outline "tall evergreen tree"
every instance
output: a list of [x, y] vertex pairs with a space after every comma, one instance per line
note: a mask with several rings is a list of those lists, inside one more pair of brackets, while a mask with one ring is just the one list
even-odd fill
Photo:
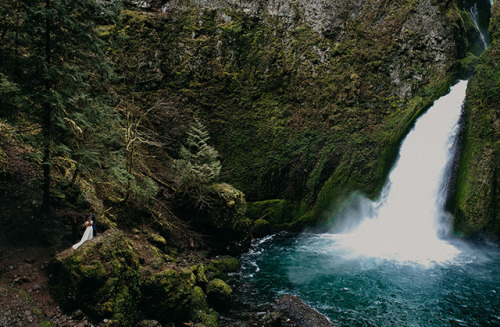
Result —
[[93, 0], [24, 0], [20, 8], [21, 23], [16, 32], [17, 38], [15, 43], [21, 56], [15, 59], [20, 67], [18, 83], [24, 96], [29, 113], [37, 120], [41, 128], [39, 143], [42, 149], [40, 157], [43, 169], [42, 187], [43, 195], [43, 210], [47, 212], [50, 200], [53, 167], [59, 164], [63, 165], [69, 162], [75, 166], [75, 175], [85, 169], [90, 169], [99, 163], [99, 152], [104, 150], [106, 139], [100, 131], [104, 131], [104, 126], [111, 124], [116, 118], [112, 110], [105, 100], [105, 90], [112, 73], [111, 67], [104, 54], [104, 43], [96, 34], [96, 23], [111, 12], [100, 2]]

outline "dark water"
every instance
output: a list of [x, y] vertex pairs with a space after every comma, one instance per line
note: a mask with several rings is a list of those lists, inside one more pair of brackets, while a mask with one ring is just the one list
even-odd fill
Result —
[[272, 302], [285, 293], [294, 294], [341, 326], [500, 326], [500, 251], [497, 246], [485, 244], [475, 245], [459, 242], [455, 245], [462, 253], [447, 262], [422, 264], [356, 256], [338, 247], [332, 234], [305, 234], [298, 236], [281, 234], [257, 241], [257, 245], [242, 257], [242, 273], [238, 287], [241, 291], [237, 296], [243, 305], [255, 305]]

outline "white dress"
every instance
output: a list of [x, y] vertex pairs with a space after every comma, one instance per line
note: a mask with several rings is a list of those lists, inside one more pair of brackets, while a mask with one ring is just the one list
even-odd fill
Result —
[[93, 238], [93, 229], [92, 222], [90, 222], [90, 225], [86, 227], [85, 231], [80, 241], [81, 242], [79, 242], [72, 246], [75, 250], [76, 249], [82, 245], [85, 241], [90, 240]]

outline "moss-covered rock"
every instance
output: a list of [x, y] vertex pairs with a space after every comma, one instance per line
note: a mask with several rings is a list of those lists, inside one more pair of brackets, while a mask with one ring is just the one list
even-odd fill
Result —
[[205, 267], [207, 276], [210, 280], [215, 278], [224, 280], [228, 280], [228, 273], [234, 273], [239, 271], [241, 267], [239, 260], [233, 257], [229, 256], [221, 256], [215, 259], [214, 259], [207, 263]]
[[[65, 311], [81, 310], [95, 320], [107, 319], [115, 326], [133, 326], [139, 320], [154, 320], [166, 325], [190, 320], [208, 326], [217, 326], [217, 313], [208, 307], [206, 290], [209, 282], [205, 273], [205, 267], [202, 262], [188, 268], [177, 265], [165, 259], [165, 254], [144, 239], [142, 240], [134, 236], [129, 237], [123, 232], [116, 230], [108, 230], [99, 237], [85, 243], [76, 251], [68, 250], [57, 256], [51, 266], [51, 287], [54, 295]], [[215, 271], [222, 276], [228, 276], [224, 272], [233, 271], [239, 268], [239, 262], [229, 258], [216, 259], [218, 269], [210, 262], [211, 271]]]
[[193, 273], [195, 276], [196, 280], [196, 284], [199, 285], [206, 286], [206, 285], [208, 282], [207, 278], [205, 274], [205, 266], [201, 264], [197, 265], [195, 265], [190, 268]]
[[215, 307], [219, 308], [225, 306], [231, 300], [232, 296], [232, 291], [231, 287], [222, 280], [218, 278], [211, 280], [207, 286], [207, 295], [209, 303]]
[[164, 237], [156, 233], [152, 232], [148, 234], [148, 239], [147, 237], [148, 242], [161, 249], [165, 249], [165, 247], [167, 244], [167, 242]]
[[206, 311], [202, 311], [200, 310], [194, 313], [191, 319], [195, 323], [194, 327], [217, 327], [218, 325], [218, 316], [217, 312], [212, 309], [213, 310]]
[[121, 231], [114, 230], [107, 232], [99, 238], [84, 243], [79, 249], [68, 254], [64, 253], [56, 257], [51, 267], [51, 288], [54, 296], [65, 310], [71, 311], [77, 308], [81, 308], [89, 315], [98, 319], [108, 318], [114, 321], [119, 325], [125, 325], [130, 321], [135, 321], [138, 310], [138, 302], [140, 298], [140, 287], [142, 282], [140, 278], [138, 257], [134, 252], [132, 244]]
[[260, 218], [255, 221], [252, 227], [252, 232], [251, 232], [254, 237], [259, 237], [267, 235], [271, 233], [272, 231], [272, 227], [270, 223], [265, 219]]
[[142, 302], [144, 311], [148, 313], [148, 315], [161, 322], [180, 321], [185, 318], [189, 317], [191, 305], [191, 294], [196, 281], [195, 277], [190, 270], [180, 270], [168, 269], [161, 272], [154, 274], [143, 282], [141, 286]]
[[206, 233], [214, 236], [217, 240], [212, 244], [216, 247], [223, 249], [229, 244], [233, 242], [237, 242], [248, 237], [250, 222], [245, 216], [245, 212], [247, 207], [244, 194], [230, 185], [225, 183], [212, 185], [209, 196], [213, 202], [196, 215], [196, 228], [201, 228]]
[[461, 71], [461, 75], [463, 78], [467, 78], [471, 76], [472, 75], [477, 64], [479, 60], [479, 57], [470, 52], [469, 52], [465, 58], [464, 58], [460, 61]]
[[460, 14], [463, 21], [463, 28], [465, 33], [464, 37], [467, 39], [468, 47], [468, 51], [477, 56], [479, 56], [483, 50], [483, 44], [481, 39], [480, 34], [472, 18], [469, 13], [463, 10], [460, 10]]
[[210, 194], [215, 203], [214, 208], [208, 211], [212, 221], [210, 222], [213, 227], [220, 230], [227, 229], [235, 229], [239, 228], [240, 221], [245, 219], [244, 218], [247, 206], [245, 199], [245, 195], [240, 191], [228, 184], [223, 183], [213, 185], [212, 191]]

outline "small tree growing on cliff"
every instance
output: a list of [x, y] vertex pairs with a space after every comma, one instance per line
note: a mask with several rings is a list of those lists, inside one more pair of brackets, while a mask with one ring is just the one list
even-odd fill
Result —
[[199, 208], [210, 204], [210, 199], [208, 195], [209, 188], [218, 178], [221, 168], [221, 164], [217, 157], [218, 155], [217, 151], [207, 143], [210, 138], [208, 132], [205, 127], [200, 121], [196, 120], [190, 127], [187, 135], [186, 146], [182, 146], [180, 152], [180, 159], [174, 160], [173, 165], [173, 169], [178, 173], [179, 183], [179, 190], [190, 198], [194, 200]]

